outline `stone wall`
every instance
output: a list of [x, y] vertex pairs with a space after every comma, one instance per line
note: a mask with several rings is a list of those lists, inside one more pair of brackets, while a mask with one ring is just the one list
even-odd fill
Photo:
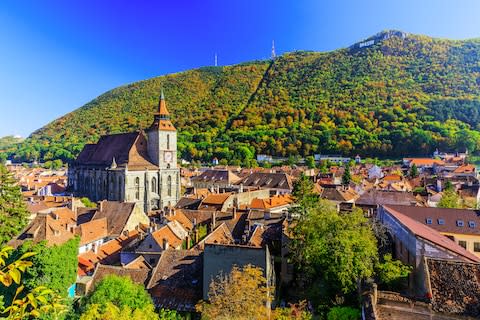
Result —
[[427, 263], [430, 276], [430, 282], [432, 293], [432, 307], [434, 311], [470, 316], [477, 318], [480, 317], [480, 264], [431, 259], [427, 259]]

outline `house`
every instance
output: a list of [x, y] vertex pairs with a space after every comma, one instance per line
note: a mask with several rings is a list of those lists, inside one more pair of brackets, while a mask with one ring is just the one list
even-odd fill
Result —
[[249, 205], [253, 199], [268, 199], [270, 196], [270, 189], [261, 189], [259, 190], [248, 190], [244, 192], [233, 192], [217, 194], [210, 194], [204, 199], [202, 201], [198, 209], [201, 210], [210, 210], [221, 211], [225, 212], [229, 210], [234, 208], [238, 209]]
[[377, 207], [381, 205], [393, 205], [397, 204], [404, 205], [418, 205], [418, 201], [415, 196], [411, 193], [407, 192], [391, 191], [387, 191], [377, 190], [372, 189], [364, 193], [355, 201], [355, 205], [361, 208], [365, 211], [367, 211], [371, 214], [375, 214]]
[[448, 260], [471, 262], [480, 262], [480, 258], [475, 255], [429, 226], [418, 221], [388, 206], [381, 206], [375, 218], [386, 227], [391, 238], [393, 247], [392, 249], [394, 258], [401, 260], [404, 263], [413, 266], [414, 270], [409, 279], [411, 288], [415, 288], [417, 294], [424, 296], [428, 293], [428, 286], [424, 278], [425, 274], [423, 270], [424, 266], [424, 257]]
[[290, 193], [293, 189], [293, 185], [292, 180], [288, 174], [284, 173], [274, 173], [256, 172], [247, 176], [241, 180], [235, 183], [245, 189], [270, 189], [271, 194], [285, 194]]
[[403, 164], [408, 167], [410, 168], [414, 165], [416, 166], [419, 171], [419, 172], [423, 172], [428, 169], [434, 169], [435, 171], [435, 167], [440, 167], [445, 166], [445, 162], [442, 160], [430, 158], [404, 158], [403, 160]]
[[265, 199], [256, 198], [252, 200], [248, 208], [252, 210], [259, 210], [264, 212], [273, 213], [281, 213], [287, 211], [290, 207], [293, 202], [293, 198], [288, 194], [278, 195]]
[[142, 255], [150, 265], [156, 265], [163, 251], [169, 249], [169, 248], [178, 250], [181, 249], [184, 244], [186, 245], [189, 241], [187, 241], [188, 236], [188, 231], [183, 228], [177, 221], [170, 221], [170, 222], [149, 234], [147, 236], [140, 245], [136, 248], [135, 253], [138, 255]]
[[349, 187], [339, 186], [325, 186], [320, 194], [320, 198], [329, 200], [337, 204], [344, 203], [353, 203], [360, 197], [355, 190]]
[[383, 178], [383, 172], [382, 168], [376, 165], [373, 165], [372, 167], [368, 169], [368, 179], [370, 180], [375, 179], [379, 179]]
[[113, 238], [120, 236], [125, 231], [131, 231], [136, 229], [140, 224], [148, 225], [150, 221], [148, 217], [137, 203], [133, 202], [108, 201], [104, 200], [98, 203], [98, 206], [93, 215], [92, 220], [95, 220], [104, 218], [107, 220], [108, 232], [108, 237]]
[[319, 162], [323, 161], [327, 161], [332, 162], [338, 164], [346, 163], [350, 161], [352, 159], [348, 157], [343, 157], [339, 155], [327, 155], [315, 154], [314, 157], [315, 161]]
[[247, 265], [252, 265], [262, 268], [264, 277], [267, 279], [267, 286], [275, 286], [275, 274], [273, 266], [273, 259], [267, 246], [263, 247], [250, 246], [246, 245], [222, 244], [206, 244], [204, 249], [203, 260], [203, 299], [208, 301], [209, 286], [212, 280], [217, 278], [221, 274], [229, 274], [234, 266], [243, 267]]
[[440, 208], [417, 207], [411, 206], [390, 205], [384, 207], [384, 210], [392, 209], [425, 225], [437, 231], [441, 234], [449, 238], [470, 252], [480, 257], [480, 210]]
[[88, 251], [92, 251], [96, 253], [99, 247], [108, 240], [109, 236], [107, 218], [97, 218], [89, 221], [78, 226], [76, 230], [76, 234], [80, 236], [79, 254], [81, 254]]
[[52, 246], [55, 245], [60, 245], [75, 237], [76, 219], [74, 212], [67, 208], [52, 208], [42, 213], [38, 213], [35, 218], [31, 221], [18, 237], [10, 241], [9, 245], [17, 247], [24, 243], [26, 241], [31, 241], [34, 243], [38, 243], [42, 241], [46, 241], [48, 245]]
[[146, 287], [152, 298], [154, 304], [157, 309], [164, 309], [175, 310], [181, 312], [195, 312], [195, 306], [202, 298], [203, 276], [203, 253], [199, 250], [176, 250], [168, 249], [163, 252], [156, 266], [152, 272], [152, 275]]
[[217, 192], [226, 188], [230, 188], [241, 179], [241, 178], [231, 171], [223, 169], [208, 169], [199, 175], [191, 178], [191, 183], [194, 188], [206, 188], [210, 190], [217, 190]]

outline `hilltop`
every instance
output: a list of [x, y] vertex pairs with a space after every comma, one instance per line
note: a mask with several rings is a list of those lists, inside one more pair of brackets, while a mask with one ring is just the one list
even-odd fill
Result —
[[182, 157], [188, 159], [210, 160], [214, 156], [226, 160], [251, 158], [257, 153], [276, 155], [310, 155], [314, 153], [341, 153], [345, 155], [382, 156], [399, 156], [431, 153], [435, 148], [476, 151], [480, 145], [480, 40], [447, 40], [395, 31], [384, 31], [349, 47], [329, 52], [298, 51], [284, 54], [273, 61], [254, 61], [225, 67], [206, 67], [137, 82], [110, 90], [78, 109], [59, 118], [33, 133], [14, 153], [19, 160], [40, 157], [46, 160], [58, 158], [69, 160], [76, 156], [85, 143], [95, 142], [102, 134], [125, 132], [147, 127], [151, 121], [161, 87], [163, 87], [173, 122], [179, 131], [179, 150]]

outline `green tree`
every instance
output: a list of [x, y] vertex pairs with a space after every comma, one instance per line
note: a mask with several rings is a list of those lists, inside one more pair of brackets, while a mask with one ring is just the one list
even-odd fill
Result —
[[308, 168], [312, 169], [315, 168], [316, 165], [315, 160], [313, 156], [307, 156], [305, 160], [305, 164], [306, 164]]
[[416, 165], [417, 164], [413, 164], [410, 169], [410, 174], [409, 172], [410, 177], [415, 178], [416, 176], [417, 178], [419, 174], [418, 169]]
[[17, 235], [25, 226], [27, 224], [29, 213], [23, 200], [23, 197], [20, 188], [10, 172], [8, 172], [7, 168], [0, 164], [0, 245], [5, 243]]
[[306, 212], [310, 208], [316, 205], [317, 200], [318, 196], [314, 191], [314, 184], [311, 179], [302, 173], [300, 177], [294, 184], [292, 194], [293, 198], [295, 202], [294, 211], [302, 214]]
[[352, 179], [350, 169], [350, 164], [348, 163], [346, 163], [344, 167], [344, 172], [342, 176], [342, 184], [345, 185], [349, 185]]
[[451, 189], [448, 189], [444, 190], [441, 198], [437, 206], [437, 207], [442, 208], [460, 208], [462, 207], [461, 202], [461, 200], [456, 191]]
[[383, 262], [377, 264], [376, 269], [376, 273], [378, 277], [380, 284], [384, 285], [387, 289], [392, 290], [396, 290], [400, 288], [402, 282], [406, 280], [413, 267], [405, 265], [399, 260], [394, 260], [391, 254], [386, 254], [383, 258]]
[[360, 280], [370, 277], [374, 274], [374, 265], [378, 261], [377, 242], [372, 229], [362, 211], [358, 209], [348, 214], [342, 214], [337, 211], [334, 204], [325, 200], [319, 200], [316, 206], [308, 210], [299, 220], [292, 229], [293, 236], [290, 245], [290, 252], [295, 252], [292, 256], [297, 266], [306, 277], [311, 287], [324, 288], [322, 293], [317, 292], [314, 298], [318, 301], [334, 294], [344, 294], [353, 292]]
[[99, 308], [100, 312], [105, 312], [109, 303], [110, 303], [121, 310], [127, 307], [133, 310], [137, 310], [137, 309], [148, 312], [149, 309], [153, 309], [153, 304], [150, 296], [145, 290], [143, 286], [135, 284], [130, 278], [124, 277], [119, 277], [115, 275], [109, 275], [102, 280], [96, 287], [92, 294], [87, 297], [85, 302], [86, 310]]
[[338, 307], [334, 307], [328, 312], [327, 316], [327, 320], [356, 320], [361, 319], [361, 314], [360, 310], [354, 308], [348, 307], [344, 307], [336, 306]]

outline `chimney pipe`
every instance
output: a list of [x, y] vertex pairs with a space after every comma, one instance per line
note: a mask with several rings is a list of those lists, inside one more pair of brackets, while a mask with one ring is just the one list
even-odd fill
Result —
[[216, 227], [216, 212], [215, 210], [212, 214], [212, 232]]
[[163, 249], [166, 250], [169, 248], [169, 244], [167, 240], [167, 239], [164, 238], [163, 241]]
[[236, 220], [238, 215], [237, 212], [237, 208], [235, 207], [233, 207], [233, 220]]

